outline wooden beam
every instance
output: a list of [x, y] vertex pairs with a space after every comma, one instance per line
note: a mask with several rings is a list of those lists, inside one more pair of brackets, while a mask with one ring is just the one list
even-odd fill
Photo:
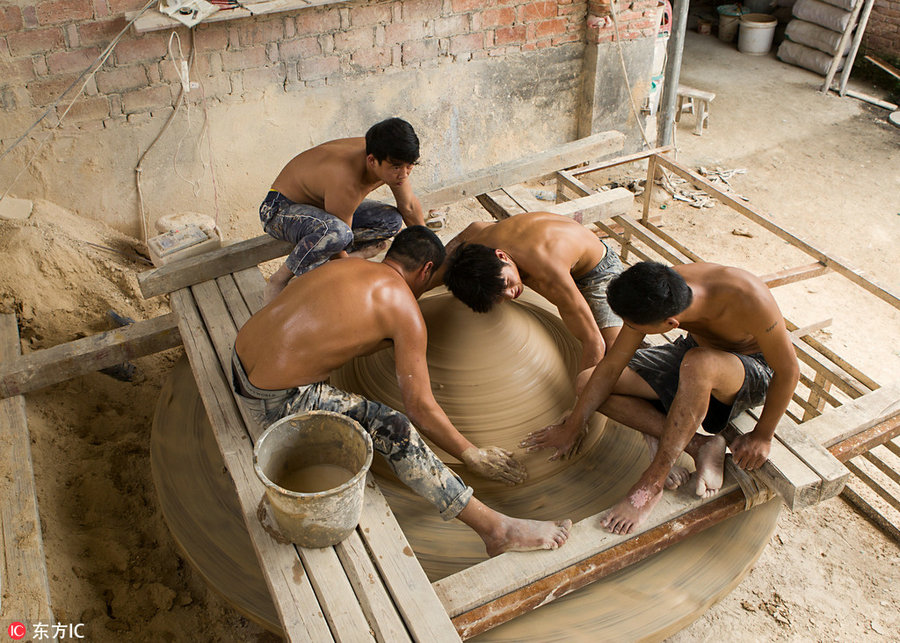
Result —
[[506, 194], [501, 190], [495, 190], [488, 193], [478, 195], [476, 199], [489, 214], [499, 221], [510, 217], [515, 214], [520, 214], [520, 211], [513, 212], [510, 208], [505, 207], [498, 199], [498, 197]]
[[546, 151], [534, 153], [514, 161], [506, 162], [478, 170], [438, 183], [423, 191], [425, 196], [419, 196], [424, 209], [440, 207], [467, 197], [473, 197], [506, 186], [547, 175], [582, 162], [608, 156], [622, 149], [624, 145], [624, 135], [618, 132], [611, 131], [598, 133], [587, 137], [566, 143]]
[[563, 193], [563, 189], [566, 188], [573, 192], [578, 196], [586, 196], [597, 191], [591, 188], [575, 177], [571, 171], [561, 170], [556, 173], [557, 187], [557, 199], [561, 199], [569, 200]]
[[844, 260], [833, 257], [819, 250], [801, 238], [785, 230], [766, 217], [743, 204], [732, 196], [694, 172], [678, 163], [660, 155], [653, 156], [659, 164], [692, 183], [696, 187], [705, 191], [738, 212], [792, 245], [894, 307], [900, 310], [900, 298], [883, 287], [866, 278], [858, 271], [850, 267]]
[[692, 261], [691, 257], [683, 256], [678, 256], [679, 250], [671, 246], [666, 242], [661, 239], [655, 237], [649, 229], [640, 225], [629, 217], [620, 215], [614, 217], [614, 220], [621, 225], [627, 231], [640, 240], [671, 263], [677, 265], [686, 263]]
[[0, 397], [8, 397], [26, 393], [136, 358], [178, 346], [182, 343], [175, 314], [171, 313], [150, 320], [137, 322], [109, 331], [24, 355], [0, 364]]
[[[639, 526], [636, 533], [624, 535], [609, 533], [599, 525], [599, 519], [603, 512], [583, 519], [573, 525], [566, 545], [556, 550], [536, 552], [508, 552], [486, 560], [432, 583], [447, 612], [454, 621], [457, 616], [490, 603], [503, 596], [529, 586], [550, 574], [567, 569], [598, 554], [612, 549], [674, 519], [680, 519], [690, 512], [717, 499], [702, 499], [683, 488], [673, 491], [666, 491], [646, 522]], [[739, 489], [738, 482], [727, 472], [719, 498]], [[745, 505], [742, 497], [741, 508]]]
[[253, 267], [263, 262], [285, 256], [293, 249], [290, 243], [277, 240], [267, 235], [262, 235], [251, 239], [242, 241], [202, 254], [176, 261], [138, 275], [138, 282], [144, 298], [150, 298], [230, 273]]
[[[40, 622], [50, 624], [54, 622], [52, 611], [38, 505], [34, 482], [34, 473], [24, 397], [16, 396], [0, 400], [0, 476], [0, 487], [0, 591], [3, 597], [0, 601], [0, 620], [5, 628], [12, 621], [19, 621], [31, 628], [32, 624]], [[16, 357], [20, 352], [18, 331], [15, 315], [0, 313], [0, 365]]]
[[[527, 585], [512, 590], [455, 615], [452, 620], [463, 639], [468, 639], [570, 593], [586, 585], [627, 567], [697, 533], [743, 511], [745, 507], [745, 499], [740, 489], [719, 496], [693, 511], [655, 526], [563, 569], [543, 577]], [[465, 591], [465, 587], [459, 586], [459, 591]]]
[[822, 263], [816, 262], [811, 264], [796, 267], [760, 276], [760, 278], [770, 289], [812, 278], [828, 273], [830, 269]]
[[[869, 393], [802, 424], [802, 428], [809, 436], [835, 453], [831, 447], [861, 433], [867, 429], [895, 417], [900, 417], [900, 389], [892, 386], [886, 386]], [[837, 455], [838, 459], [844, 461], [844, 457]]]
[[589, 164], [572, 170], [571, 174], [577, 177], [594, 172], [645, 159], [651, 159], [660, 154], [668, 153], [674, 150], [674, 146], [667, 145], [648, 150], [607, 160]]

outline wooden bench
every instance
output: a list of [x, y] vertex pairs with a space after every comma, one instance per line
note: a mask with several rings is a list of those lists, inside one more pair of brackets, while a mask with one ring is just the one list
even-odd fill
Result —
[[252, 468], [252, 448], [262, 429], [248, 416], [233, 394], [230, 383], [232, 345], [238, 329], [261, 305], [264, 281], [256, 267], [173, 291], [170, 304], [178, 317], [183, 343], [226, 466], [233, 480], [247, 529], [288, 641], [363, 640], [394, 641], [413, 640], [459, 641], [458, 635], [436, 595], [374, 480], [368, 479], [360, 526], [347, 540], [332, 548], [307, 549], [277, 541], [263, 526], [256, 514], [265, 490]]
[[702, 135], [702, 130], [709, 127], [709, 118], [710, 104], [715, 97], [715, 93], [697, 89], [684, 85], [679, 84], [677, 92], [677, 101], [675, 113], [675, 121], [679, 122], [683, 112], [693, 113], [696, 119], [693, 133], [698, 136]]

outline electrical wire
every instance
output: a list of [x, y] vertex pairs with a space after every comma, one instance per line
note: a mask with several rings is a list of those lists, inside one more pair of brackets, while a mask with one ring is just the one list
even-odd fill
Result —
[[619, 34], [619, 27], [617, 15], [618, 11], [616, 0], [611, 0], [611, 10], [614, 28], [614, 39], [616, 44], [623, 76], [626, 87], [628, 91], [630, 106], [643, 139], [646, 147], [650, 148], [652, 145], [648, 138], [635, 103], [625, 63], [623, 49]]
[[63, 120], [73, 105], [82, 94], [86, 86], [109, 57], [121, 38], [136, 20], [140, 17], [155, 4], [158, 0], [149, 0], [113, 39], [91, 64], [63, 91], [47, 109], [29, 128], [0, 155], [0, 162], [45, 118], [49, 115], [75, 85], [87, 75], [81, 87], [69, 103], [57, 123], [51, 130], [40, 144], [26, 164], [13, 180], [5, 191], [0, 197], [0, 202], [8, 195], [12, 188], [25, 171], [30, 167], [39, 152], [53, 134], [54, 130], [60, 127]]

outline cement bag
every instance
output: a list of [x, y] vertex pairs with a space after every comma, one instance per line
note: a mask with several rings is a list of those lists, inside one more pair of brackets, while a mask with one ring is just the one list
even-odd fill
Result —
[[[794, 42], [808, 46], [833, 56], [837, 51], [842, 35], [837, 32], [800, 19], [793, 19], [788, 24], [785, 31], [785, 36]], [[845, 45], [845, 52], [849, 45], [849, 41]]]
[[852, 11], [853, 8], [857, 0], [824, 0], [827, 4], [835, 6], [847, 11]]
[[842, 33], [846, 28], [851, 17], [850, 13], [837, 7], [818, 0], [797, 0], [793, 8], [793, 16], [802, 20], [813, 23], [837, 32]]
[[[802, 67], [815, 72], [823, 76], [827, 75], [829, 67], [834, 57], [825, 53], [798, 43], [788, 40], [784, 40], [779, 47], [776, 54], [779, 59], [787, 63]], [[843, 58], [839, 63], [837, 70], [838, 72], [843, 65]]]

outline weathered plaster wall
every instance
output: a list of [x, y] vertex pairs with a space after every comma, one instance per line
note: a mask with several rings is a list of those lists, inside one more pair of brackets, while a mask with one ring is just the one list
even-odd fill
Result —
[[[577, 138], [584, 82], [586, 42], [609, 41], [610, 24], [587, 28], [588, 3], [454, 0], [356, 0], [335, 5], [261, 17], [200, 25], [194, 31], [195, 58], [190, 78], [202, 85], [190, 92], [171, 125], [144, 159], [140, 182], [148, 222], [168, 213], [189, 210], [218, 216], [224, 230], [247, 234], [242, 225], [255, 220], [256, 207], [280, 167], [299, 150], [333, 137], [361, 135], [372, 122], [396, 114], [414, 124], [422, 141], [423, 161], [413, 180], [421, 186]], [[53, 101], [85, 69], [125, 23], [124, 13], [144, 4], [130, 0], [57, 0], [0, 7], [0, 144], [4, 151], [43, 112], [50, 114], [26, 141], [0, 162], [0, 193], [6, 190], [46, 137], [47, 141], [10, 193], [17, 197], [50, 199], [80, 214], [94, 216], [132, 235], [140, 232], [134, 168], [173, 111], [181, 85], [172, 60], [180, 56], [171, 32], [127, 33], [57, 129], [71, 93], [54, 108]], [[620, 7], [620, 34], [639, 106], [646, 94], [648, 77], [641, 40], [651, 42], [659, 19], [655, 0], [639, 0]], [[610, 87], [603, 113], [593, 119], [597, 129], [633, 129], [629, 107], [623, 111], [620, 63], [610, 52], [596, 71], [595, 87]], [[191, 32], [177, 29], [185, 58], [191, 52]]]

